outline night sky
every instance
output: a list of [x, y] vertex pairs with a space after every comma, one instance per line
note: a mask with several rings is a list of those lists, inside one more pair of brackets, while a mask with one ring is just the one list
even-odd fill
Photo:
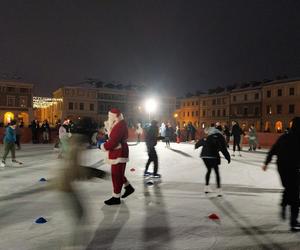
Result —
[[79, 82], [87, 78], [97, 78], [105, 82], [114, 81], [125, 83], [143, 83], [171, 94], [182, 95], [190, 91], [205, 90], [218, 86], [225, 86], [233, 83], [253, 80], [272, 79], [279, 75], [287, 75], [291, 77], [300, 77], [300, 1], [282, 0], [202, 0], [138, 0], [134, 1], [126, 0], [86, 0], [82, 1], [58, 0], [18, 0], [0, 0], [0, 74], [17, 72], [23, 79], [35, 83], [37, 95], [48, 95], [62, 84]]

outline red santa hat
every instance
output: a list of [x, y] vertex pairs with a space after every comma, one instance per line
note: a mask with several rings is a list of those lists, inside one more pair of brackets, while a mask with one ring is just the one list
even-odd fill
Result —
[[114, 120], [112, 121], [118, 120], [122, 120], [123, 118], [123, 117], [119, 109], [115, 108], [113, 108], [108, 112], [109, 120]]

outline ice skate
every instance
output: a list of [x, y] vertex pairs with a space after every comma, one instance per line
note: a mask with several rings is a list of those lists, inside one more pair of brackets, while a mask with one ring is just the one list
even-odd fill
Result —
[[121, 197], [121, 198], [125, 198], [134, 192], [135, 190], [130, 183], [129, 185], [125, 187], [125, 192]]
[[3, 168], [7, 167], [6, 166], [6, 165], [5, 161], [1, 161], [0, 167]]
[[222, 189], [221, 188], [217, 188], [216, 191], [216, 193], [218, 197], [222, 197], [223, 196]]
[[144, 172], [144, 177], [148, 177], [148, 176], [152, 175], [152, 173], [147, 171]]
[[20, 161], [14, 159], [13, 161], [12, 159], [12, 163], [14, 163], [18, 165], [22, 165], [24, 163]]
[[120, 205], [121, 203], [120, 198], [112, 197], [111, 198], [103, 202], [105, 203], [105, 204], [110, 206], [111, 205]]
[[294, 223], [290, 226], [292, 227], [289, 229], [293, 232], [300, 232], [300, 223], [298, 222]]
[[210, 186], [209, 185], [205, 185], [204, 188], [204, 193], [207, 194], [212, 192], [212, 190]]
[[153, 178], [161, 178], [161, 175], [156, 173], [157, 174], [153, 174]]

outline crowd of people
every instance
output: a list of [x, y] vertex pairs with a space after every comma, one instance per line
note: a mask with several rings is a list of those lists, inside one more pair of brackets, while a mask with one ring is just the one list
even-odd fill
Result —
[[[252, 123], [247, 132], [239, 126], [237, 122], [233, 120], [231, 128], [218, 122], [205, 129], [205, 135], [196, 141], [196, 130], [191, 123], [185, 127], [186, 139], [194, 142], [195, 149], [202, 147], [200, 157], [203, 161], [206, 168], [204, 192], [208, 193], [212, 192], [209, 184], [211, 172], [214, 171], [216, 176], [217, 196], [222, 196], [221, 180], [219, 168], [221, 162], [220, 151], [229, 164], [237, 151], [241, 157], [241, 142], [243, 136], [247, 136], [249, 143], [249, 151], [255, 151], [258, 146], [257, 134], [255, 127]], [[126, 198], [136, 191], [125, 175], [126, 164], [129, 160], [128, 135], [128, 128], [120, 109], [111, 109], [108, 114], [108, 119], [101, 128], [92, 134], [88, 140], [107, 155], [107, 163], [111, 165], [111, 175], [113, 191], [113, 196], [103, 202], [107, 205], [121, 205], [121, 198]], [[291, 129], [282, 135], [272, 147], [267, 156], [262, 168], [265, 172], [273, 156], [277, 156], [278, 171], [284, 188], [281, 206], [281, 218], [286, 219], [286, 208], [290, 205], [290, 226], [292, 231], [300, 231], [300, 224], [298, 220], [300, 201], [300, 161], [297, 154], [300, 149], [300, 117], [295, 117]], [[70, 120], [65, 119], [62, 124], [57, 123], [59, 152], [58, 157], [64, 159], [67, 167], [62, 179], [65, 184], [61, 190], [68, 190], [73, 193], [71, 184], [75, 179], [105, 178], [108, 174], [102, 170], [80, 166], [74, 152], [79, 155], [83, 142], [80, 138], [72, 135]], [[157, 142], [163, 139], [168, 149], [171, 141], [179, 142], [182, 135], [178, 125], [174, 131], [170, 123], [162, 123], [160, 127], [154, 119], [147, 128], [143, 129], [141, 124], [137, 124], [136, 132], [138, 144], [144, 134], [148, 156], [143, 177], [162, 178], [158, 171], [158, 155], [156, 149]], [[6, 128], [4, 139], [4, 150], [0, 166], [5, 168], [7, 155], [11, 152], [12, 162], [19, 165], [24, 164], [16, 159], [15, 147], [19, 145], [20, 138], [18, 134], [16, 121], [12, 120]], [[35, 119], [31, 125], [33, 143], [38, 143], [37, 131], [40, 131], [44, 142], [50, 142], [50, 128], [48, 122], [44, 121], [41, 126]], [[230, 140], [232, 143], [232, 156], [228, 152]], [[153, 163], [153, 172], [148, 171], [151, 163]], [[86, 134], [89, 138], [90, 133]]]

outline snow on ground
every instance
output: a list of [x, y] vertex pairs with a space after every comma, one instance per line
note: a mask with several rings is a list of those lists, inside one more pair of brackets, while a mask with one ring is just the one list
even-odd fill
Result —
[[[0, 171], [0, 249], [32, 250], [40, 249], [179, 249], [298, 249], [300, 234], [290, 233], [288, 223], [278, 219], [281, 188], [275, 165], [271, 164], [267, 173], [261, 170], [266, 151], [252, 152], [242, 152], [242, 157], [235, 156], [229, 166], [224, 159], [220, 167], [224, 194], [222, 198], [216, 197], [215, 193], [207, 195], [203, 194], [205, 167], [199, 157], [200, 150], [195, 151], [192, 144], [171, 144], [172, 149], [167, 149], [163, 143], [159, 143], [157, 147], [159, 158], [159, 171], [162, 175], [161, 182], [157, 182], [152, 186], [145, 185], [143, 173], [147, 155], [144, 142], [137, 145], [130, 143], [130, 161], [127, 167], [126, 175], [136, 189], [135, 193], [126, 199], [120, 206], [110, 207], [105, 206], [103, 201], [111, 196], [111, 182], [106, 180], [94, 180], [75, 183], [85, 207], [86, 217], [80, 224], [76, 223], [70, 206], [66, 206], [69, 197], [50, 188], [52, 181], [60, 167], [61, 160], [57, 159], [57, 154], [52, 145], [24, 145], [22, 150], [17, 152], [18, 159], [25, 163], [22, 167], [10, 166]], [[84, 165], [94, 165], [106, 170], [110, 168], [101, 161], [104, 156], [97, 148], [84, 151]], [[49, 221], [45, 224], [35, 224], [34, 220], [41, 216]], [[220, 221], [212, 221], [207, 216], [214, 212], [220, 217]], [[210, 180], [213, 187], [216, 181], [213, 172]], [[48, 182], [38, 182], [43, 176]]]

